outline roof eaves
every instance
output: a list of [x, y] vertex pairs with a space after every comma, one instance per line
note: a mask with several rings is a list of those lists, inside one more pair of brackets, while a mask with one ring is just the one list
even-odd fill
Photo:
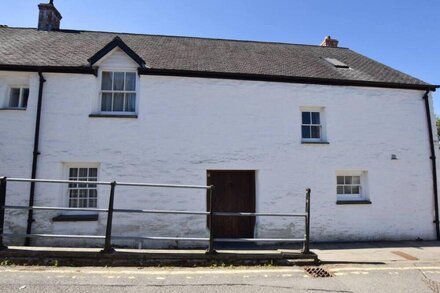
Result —
[[292, 83], [315, 84], [326, 85], [349, 86], [371, 87], [388, 88], [423, 90], [435, 91], [440, 85], [421, 84], [398, 83], [375, 81], [352, 80], [344, 79], [337, 79], [319, 78], [311, 77], [291, 76], [269, 75], [238, 73], [203, 71], [177, 70], [169, 69], [139, 68], [138, 70], [139, 74], [148, 75], [177, 76], [188, 77], [209, 78], [226, 79], [245, 80], [258, 81], [279, 82]]
[[112, 50], [117, 47], [118, 47], [122, 50], [141, 67], [145, 67], [146, 62], [134, 51], [127, 45], [124, 43], [120, 37], [116, 36], [113, 40], [106, 45], [100, 50], [87, 60], [90, 64], [91, 66], [93, 65], [101, 59]]

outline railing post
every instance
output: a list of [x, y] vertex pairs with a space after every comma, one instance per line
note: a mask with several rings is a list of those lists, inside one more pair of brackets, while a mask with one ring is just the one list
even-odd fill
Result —
[[115, 251], [114, 250], [111, 243], [112, 223], [114, 204], [114, 200], [115, 188], [117, 184], [116, 181], [112, 181], [110, 187], [110, 193], [108, 210], [107, 215], [107, 220], [106, 231], [104, 249], [101, 251], [104, 253], [112, 253]]
[[305, 214], [306, 212], [305, 223], [305, 239], [302, 253], [308, 253], [310, 252], [309, 248], [310, 240], [310, 196], [311, 192], [310, 188], [307, 188], [306, 191]]
[[5, 177], [1, 177], [0, 180], [0, 250], [6, 249], [7, 248], [3, 243], [3, 238], [4, 228], [5, 208], [4, 208], [6, 200], [6, 196], [7, 178]]
[[214, 204], [213, 205], [215, 187], [213, 186], [215, 185], [211, 185], [209, 189], [209, 237], [209, 246], [206, 252], [208, 254], [213, 254], [215, 253], [214, 246], [214, 229], [213, 220], [214, 212], [213, 208]]

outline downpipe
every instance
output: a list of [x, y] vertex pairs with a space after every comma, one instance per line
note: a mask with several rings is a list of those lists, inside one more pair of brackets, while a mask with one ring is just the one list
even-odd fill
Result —
[[433, 183], [434, 199], [434, 203], [435, 219], [434, 220], [436, 232], [436, 240], [440, 240], [439, 214], [438, 203], [438, 192], [437, 179], [436, 158], [435, 153], [434, 136], [432, 124], [430, 107], [429, 102], [429, 90], [427, 90], [424, 95], [423, 98], [425, 102], [425, 107], [428, 126], [429, 135], [430, 149], [431, 155], [430, 157], [432, 165], [432, 175]]
[[[43, 75], [43, 72], [38, 72], [39, 78], [39, 87], [38, 96], [37, 113], [36, 118], [34, 140], [33, 155], [32, 166], [31, 179], [36, 179], [37, 170], [38, 156], [40, 155], [39, 148], [40, 124], [41, 120], [42, 100], [44, 83], [46, 82]], [[29, 208], [28, 212], [27, 225], [26, 234], [32, 234], [32, 223], [34, 222], [33, 215], [33, 210]], [[29, 203], [29, 207], [34, 206], [35, 192], [35, 182], [31, 182], [30, 184]], [[31, 243], [30, 237], [26, 237], [24, 245], [28, 247]]]

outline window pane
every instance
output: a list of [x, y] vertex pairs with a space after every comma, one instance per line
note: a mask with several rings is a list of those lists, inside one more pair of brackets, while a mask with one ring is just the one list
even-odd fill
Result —
[[127, 72], [126, 75], [125, 86], [125, 90], [128, 91], [135, 91], [136, 85], [136, 73], [132, 72]]
[[93, 199], [89, 199], [89, 203], [88, 208], [96, 208], [97, 206], [97, 200], [92, 198]]
[[352, 193], [355, 194], [360, 194], [360, 187], [358, 186], [352, 186]]
[[343, 194], [344, 193], [343, 190], [344, 190], [343, 186], [337, 186], [337, 194]]
[[352, 176], [345, 176], [345, 184], [352, 184]]
[[69, 177], [72, 178], [76, 178], [78, 175], [78, 169], [76, 168], [70, 168], [69, 173]]
[[22, 104], [21, 106], [25, 108], [27, 107], [28, 100], [29, 94], [29, 88], [23, 88], [22, 99]]
[[302, 126], [302, 138], [309, 138], [311, 137], [310, 128], [309, 126]]
[[337, 176], [337, 184], [339, 185], [340, 184], [344, 184], [344, 176]]
[[124, 94], [122, 93], [116, 93], [114, 94], [113, 107], [113, 111], [123, 111], [124, 101]]
[[310, 112], [302, 112], [302, 124], [309, 124], [311, 123], [310, 116]]
[[312, 124], [320, 124], [320, 113], [318, 112], [314, 112], [310, 113], [312, 114]]
[[101, 110], [102, 111], [111, 111], [112, 109], [112, 94], [110, 93], [102, 93]]
[[352, 193], [351, 190], [351, 186], [344, 186], [344, 194], [351, 194]]
[[312, 133], [311, 137], [314, 138], [320, 138], [320, 126], [311, 126], [311, 133], [312, 131], [311, 135]]
[[96, 198], [97, 196], [97, 190], [95, 189], [90, 189], [89, 192], [89, 198]]
[[126, 94], [125, 105], [125, 111], [130, 112], [135, 112], [136, 94], [132, 93], [128, 94]]
[[352, 179], [352, 183], [355, 184], [360, 184], [360, 176], [353, 176]]
[[102, 85], [101, 89], [104, 90], [112, 90], [112, 72], [103, 72], [102, 75]]
[[[97, 168], [89, 168], [89, 177], [94, 177], [96, 178], [97, 176]], [[93, 178], [89, 178], [91, 179]]]
[[124, 89], [124, 72], [114, 72], [114, 79], [113, 86], [113, 90], [119, 90], [123, 91]]
[[20, 91], [20, 89], [18, 88], [12, 88], [10, 93], [9, 106], [10, 107], [19, 107]]
[[87, 171], [88, 169], [86, 168], [79, 168], [79, 177], [82, 179], [86, 179], [88, 174], [87, 175]]

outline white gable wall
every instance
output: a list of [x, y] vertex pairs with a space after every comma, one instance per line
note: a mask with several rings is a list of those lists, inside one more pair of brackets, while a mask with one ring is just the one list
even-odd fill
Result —
[[[138, 100], [138, 118], [91, 118], [98, 96], [100, 80], [92, 75], [46, 73], [43, 107], [38, 178], [66, 178], [66, 163], [99, 163], [99, 180], [193, 184], [206, 184], [206, 169], [249, 169], [257, 171], [257, 212], [303, 212], [305, 187], [312, 188], [312, 241], [427, 239], [434, 239], [432, 178], [425, 112], [422, 91], [407, 90], [295, 84], [177, 77], [141, 76]], [[38, 85], [37, 74], [30, 77], [31, 91], [28, 110], [19, 112], [0, 111], [0, 125], [2, 132], [0, 140], [0, 173], [9, 176], [30, 177], [34, 122]], [[200, 216], [179, 216], [115, 214], [113, 235], [207, 236], [206, 219]], [[117, 187], [115, 207], [124, 208], [206, 210], [205, 193], [199, 191], [131, 188]], [[368, 186], [371, 205], [336, 205], [336, 170], [364, 170], [368, 172]], [[98, 222], [54, 223], [50, 220], [59, 212], [35, 212], [34, 233], [76, 233], [104, 235], [106, 215], [101, 215]], [[300, 108], [307, 106], [324, 107], [329, 145], [301, 145], [300, 134], [301, 117]], [[256, 237], [283, 237], [302, 236], [302, 221], [277, 218], [257, 218]], [[37, 184], [36, 205], [67, 206], [67, 191], [60, 186]], [[27, 217], [8, 213], [7, 230], [23, 233]], [[18, 194], [11, 183], [8, 190], [16, 202], [27, 203], [28, 191]], [[107, 208], [108, 188], [102, 187], [98, 193], [98, 207]], [[191, 244], [171, 242], [154, 242], [147, 245], [175, 246]], [[391, 160], [391, 154], [396, 154], [399, 160]], [[7, 73], [9, 79], [17, 73]]]

